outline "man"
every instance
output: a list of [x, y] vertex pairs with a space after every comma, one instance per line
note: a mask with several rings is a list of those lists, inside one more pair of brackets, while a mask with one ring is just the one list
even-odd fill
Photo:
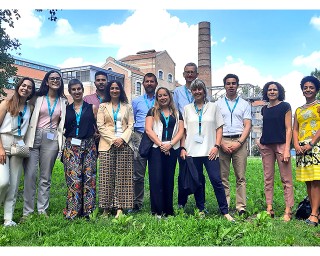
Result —
[[138, 151], [142, 136], [145, 130], [145, 119], [148, 112], [150, 108], [154, 107], [155, 97], [155, 90], [158, 84], [156, 76], [152, 73], [147, 73], [144, 77], [143, 81], [143, 85], [145, 90], [145, 94], [139, 97], [135, 98], [132, 102], [135, 123], [134, 124], [134, 132], [132, 136], [132, 140], [134, 151], [134, 164], [133, 169], [134, 173], [133, 177], [134, 181], [134, 206], [133, 211], [135, 212], [140, 211], [143, 205], [144, 191], [144, 180], [147, 162], [147, 159], [141, 157]]
[[[182, 115], [184, 112], [184, 107], [189, 104], [193, 102], [193, 97], [190, 88], [191, 83], [198, 77], [198, 73], [197, 66], [195, 63], [189, 63], [185, 64], [183, 75], [185, 79], [186, 83], [185, 85], [178, 87], [174, 90], [173, 98], [175, 105]], [[185, 204], [187, 203], [188, 195], [183, 191], [181, 181], [181, 176], [179, 172], [178, 183], [178, 208], [184, 208]], [[178, 159], [180, 164], [180, 161], [182, 161], [180, 157]]]
[[189, 63], [185, 64], [183, 75], [185, 79], [186, 83], [185, 85], [178, 87], [174, 90], [173, 98], [175, 105], [182, 115], [184, 111], [184, 106], [193, 102], [192, 92], [191, 94], [190, 86], [193, 80], [195, 80], [198, 76], [197, 65], [194, 63]]
[[84, 96], [83, 100], [88, 103], [91, 104], [95, 105], [98, 109], [100, 104], [104, 99], [104, 93], [107, 83], [107, 75], [105, 72], [101, 71], [97, 71], [95, 74], [95, 81], [94, 83], [96, 87], [96, 92], [93, 94]]
[[247, 153], [246, 140], [249, 135], [251, 127], [251, 107], [249, 103], [237, 95], [237, 91], [239, 84], [239, 79], [237, 75], [229, 74], [223, 78], [224, 85], [226, 92], [226, 96], [217, 101], [217, 105], [219, 106], [224, 119], [223, 136], [219, 153], [221, 178], [225, 189], [228, 205], [230, 208], [230, 190], [229, 181], [230, 165], [231, 159], [236, 179], [236, 209], [241, 216], [246, 212], [246, 180], [245, 175], [247, 160]]

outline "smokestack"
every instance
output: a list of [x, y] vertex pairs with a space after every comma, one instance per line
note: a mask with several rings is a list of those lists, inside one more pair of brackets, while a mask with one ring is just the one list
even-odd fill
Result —
[[[199, 30], [198, 39], [198, 65], [199, 79], [203, 80], [205, 83], [206, 87], [211, 87], [212, 85], [211, 74], [211, 39], [210, 26], [210, 22], [200, 22], [198, 25]], [[212, 94], [212, 90], [208, 90], [208, 94], [211, 99]]]

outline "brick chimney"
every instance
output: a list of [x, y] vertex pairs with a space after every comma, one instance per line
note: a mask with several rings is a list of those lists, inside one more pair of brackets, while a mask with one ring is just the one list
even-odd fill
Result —
[[[204, 22], [206, 21], [202, 22], [199, 22], [198, 26], [199, 30], [198, 39], [198, 70], [199, 74], [198, 78], [204, 81], [207, 88], [212, 86], [211, 71], [211, 39], [210, 26], [210, 22]], [[212, 94], [212, 90], [208, 90], [208, 95], [211, 99]]]

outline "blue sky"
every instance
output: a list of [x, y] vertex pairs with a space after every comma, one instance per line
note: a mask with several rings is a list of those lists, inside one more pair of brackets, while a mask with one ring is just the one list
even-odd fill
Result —
[[[320, 68], [320, 10], [224, 10], [189, 10], [153, 8], [145, 8], [114, 10], [62, 10], [57, 13], [59, 19], [56, 23], [48, 21], [46, 12], [39, 13], [25, 9], [21, 10], [21, 19], [16, 22], [16, 28], [10, 32], [22, 42], [21, 57], [61, 67], [68, 67], [89, 64], [98, 66], [102, 65], [107, 57], [111, 56], [118, 59], [142, 50], [153, 49], [158, 51], [166, 49], [176, 64], [176, 79], [183, 84], [182, 72], [184, 64], [191, 61], [197, 63], [197, 45], [198, 21], [209, 21], [211, 25], [212, 47], [212, 71], [213, 85], [222, 85], [222, 79], [226, 73], [232, 72], [239, 75], [240, 83], [249, 83], [262, 86], [267, 82], [273, 80], [280, 82], [285, 86], [288, 100], [294, 109], [303, 103], [303, 98], [299, 88], [299, 83], [303, 76], [308, 75], [316, 68]], [[301, 99], [292, 101], [298, 94]]]

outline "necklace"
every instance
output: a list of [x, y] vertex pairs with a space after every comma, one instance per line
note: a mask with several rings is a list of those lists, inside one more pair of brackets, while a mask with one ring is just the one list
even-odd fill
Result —
[[315, 100], [309, 103], [305, 103], [304, 106], [310, 106], [317, 102], [318, 101], [316, 98]]

